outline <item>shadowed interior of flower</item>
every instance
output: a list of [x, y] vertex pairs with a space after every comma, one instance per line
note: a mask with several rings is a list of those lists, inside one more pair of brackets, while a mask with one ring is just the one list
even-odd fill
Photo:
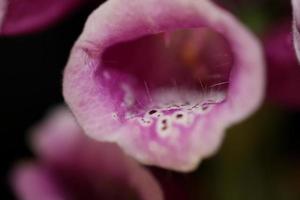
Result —
[[130, 41], [115, 44], [107, 48], [103, 53], [101, 59], [101, 64], [103, 68], [97, 72], [98, 79], [111, 97], [113, 110], [112, 117], [124, 123], [136, 122], [143, 127], [151, 129], [152, 134], [164, 137], [174, 133], [176, 128], [181, 132], [190, 125], [192, 124], [196, 116], [201, 116], [210, 111], [218, 104], [223, 103], [226, 99], [226, 92], [229, 85], [230, 71], [234, 61], [231, 50], [227, 41], [219, 33], [207, 28], [197, 28], [193, 29], [183, 29], [144, 36]]

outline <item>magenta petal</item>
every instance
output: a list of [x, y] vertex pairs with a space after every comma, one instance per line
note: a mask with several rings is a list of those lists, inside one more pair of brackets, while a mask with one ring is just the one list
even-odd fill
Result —
[[0, 0], [0, 35], [13, 35], [27, 33], [43, 29], [56, 22], [60, 19], [68, 15], [73, 10], [86, 2], [86, 0]]
[[294, 17], [293, 28], [294, 40], [294, 44], [296, 52], [297, 57], [300, 62], [300, 1], [298, 0], [292, 0], [293, 12]]
[[264, 92], [264, 66], [261, 47], [256, 38], [230, 14], [210, 1], [204, 0], [158, 0], [130, 1], [125, 4], [120, 0], [110, 0], [98, 8], [89, 18], [82, 34], [74, 46], [64, 74], [64, 97], [80, 124], [88, 135], [98, 140], [116, 142], [129, 154], [143, 163], [181, 171], [189, 171], [198, 166], [200, 160], [213, 154], [218, 148], [222, 140], [225, 129], [247, 117], [260, 105]]
[[6, 11], [7, 5], [7, 1], [5, 0], [1, 0], [0, 3], [0, 28], [2, 25], [3, 21]]
[[283, 22], [277, 22], [267, 33], [264, 38], [264, 42], [268, 67], [268, 85], [267, 89], [268, 95], [268, 99], [275, 103], [287, 108], [296, 109], [300, 109], [300, 94], [296, 92], [300, 86], [300, 71], [295, 53], [293, 46], [293, 36], [291, 30], [291, 24], [290, 20]]
[[14, 185], [18, 199], [23, 200], [65, 200], [64, 196], [60, 189], [53, 179], [52, 175], [48, 172], [46, 168], [33, 163], [25, 163], [27, 164], [22, 164], [15, 169], [12, 180], [12, 184]]
[[120, 149], [115, 144], [98, 142], [85, 136], [77, 125], [72, 115], [66, 108], [62, 107], [54, 111], [48, 119], [34, 129], [33, 145], [39, 157], [37, 162], [18, 166], [13, 174], [12, 183], [20, 199], [28, 200], [43, 199], [55, 200], [66, 199], [87, 199], [91, 200], [102, 199], [139, 199], [148, 200], [157, 199], [159, 200], [163, 198], [162, 192], [158, 183], [150, 173], [130, 158], [124, 155]]

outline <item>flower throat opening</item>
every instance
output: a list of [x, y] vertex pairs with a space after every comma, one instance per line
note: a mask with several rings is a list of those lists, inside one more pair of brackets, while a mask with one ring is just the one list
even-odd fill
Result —
[[176, 113], [176, 117], [180, 119], [186, 113], [206, 113], [214, 106], [226, 100], [226, 94], [229, 84], [230, 72], [234, 62], [231, 50], [227, 41], [218, 33], [207, 28], [197, 28], [193, 29], [185, 29], [143, 36], [134, 40], [118, 43], [106, 48], [101, 59], [101, 69], [97, 70], [98, 81], [100, 81], [106, 93], [110, 96], [114, 109], [113, 116], [121, 121], [143, 116], [146, 114], [158, 117], [162, 114], [166, 115]]

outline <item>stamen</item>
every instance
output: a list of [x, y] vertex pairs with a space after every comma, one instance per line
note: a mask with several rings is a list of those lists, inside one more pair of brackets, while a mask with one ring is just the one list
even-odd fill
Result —
[[147, 95], [151, 103], [153, 103], [152, 96], [151, 98], [150, 91], [148, 85], [146, 81], [144, 81], [144, 83], [146, 90]]
[[214, 84], [208, 87], [212, 88], [223, 85], [228, 84], [230, 83], [227, 81], [223, 82], [222, 82], [215, 84]]

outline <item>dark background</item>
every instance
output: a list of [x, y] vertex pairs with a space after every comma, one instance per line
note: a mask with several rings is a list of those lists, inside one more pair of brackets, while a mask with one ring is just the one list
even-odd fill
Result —
[[30, 157], [31, 153], [28, 147], [28, 139], [27, 132], [29, 128], [43, 118], [45, 114], [51, 107], [63, 102], [61, 91], [62, 75], [63, 69], [67, 61], [71, 47], [81, 32], [85, 21], [87, 17], [93, 9], [92, 6], [83, 8], [49, 29], [42, 32], [19, 37], [10, 37], [0, 38], [1, 80], [1, 119], [0, 132], [2, 136], [1, 143], [1, 194], [0, 199], [13, 199], [7, 183], [9, 172], [15, 162], [21, 159], [25, 159]]

